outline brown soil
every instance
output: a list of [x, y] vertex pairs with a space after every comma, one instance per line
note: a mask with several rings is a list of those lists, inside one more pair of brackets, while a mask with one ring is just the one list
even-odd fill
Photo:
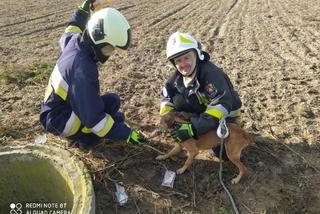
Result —
[[[297, 0], [243, 0], [228, 0], [224, 1], [196, 0], [156, 1], [152, 0], [122, 1], [114, 0], [113, 7], [120, 9], [128, 19], [133, 29], [133, 45], [128, 52], [120, 51], [113, 56], [107, 64], [101, 67], [101, 92], [118, 92], [122, 99], [122, 109], [126, 115], [128, 124], [143, 131], [148, 137], [158, 127], [160, 90], [172, 70], [167, 64], [165, 57], [165, 43], [170, 34], [178, 30], [192, 33], [203, 45], [203, 49], [210, 53], [213, 61], [230, 76], [244, 103], [242, 117], [244, 128], [252, 135], [257, 146], [246, 149], [242, 155], [242, 160], [249, 167], [249, 172], [238, 185], [230, 185], [230, 179], [237, 174], [237, 169], [230, 163], [224, 163], [224, 180], [232, 193], [242, 213], [320, 213], [320, 120], [318, 116], [320, 112], [319, 78], [320, 74], [320, 0], [301, 1]], [[140, 148], [125, 146], [119, 141], [100, 146], [88, 153], [75, 149], [68, 149], [85, 162], [91, 172], [96, 194], [97, 213], [233, 213], [231, 205], [218, 180], [219, 163], [205, 154], [200, 155], [185, 174], [177, 176], [175, 186], [171, 189], [161, 186], [165, 169], [176, 170], [184, 162], [184, 157], [160, 162], [155, 160], [157, 152], [149, 148]], [[0, 4], [0, 57], [1, 69], [15, 77], [2, 79], [0, 87], [0, 146], [33, 143], [36, 136], [43, 132], [38, 120], [38, 114], [47, 80], [34, 81], [25, 75], [27, 70], [45, 64], [53, 65], [59, 55], [58, 40], [68, 19], [80, 1], [55, 1], [3, 0]], [[114, 182], [124, 182], [130, 201], [121, 208], [115, 200], [115, 192]], [[170, 139], [163, 137], [152, 141], [152, 147], [161, 151], [168, 151], [172, 146]], [[64, 140], [48, 134], [49, 142], [64, 147]]]

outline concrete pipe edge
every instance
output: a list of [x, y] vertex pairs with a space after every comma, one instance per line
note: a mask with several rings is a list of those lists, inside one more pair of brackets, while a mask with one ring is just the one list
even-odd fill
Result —
[[73, 204], [71, 214], [95, 214], [95, 196], [90, 174], [85, 166], [82, 161], [73, 155], [68, 151], [64, 149], [57, 146], [51, 145], [41, 145], [31, 144], [33, 145], [11, 146], [7, 146], [0, 148], [0, 157], [6, 155], [32, 155], [36, 158], [48, 160], [66, 181], [72, 191], [73, 197]]

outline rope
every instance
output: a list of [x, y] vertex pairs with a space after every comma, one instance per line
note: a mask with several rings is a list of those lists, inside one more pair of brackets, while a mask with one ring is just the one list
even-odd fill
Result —
[[228, 134], [228, 130], [226, 124], [225, 119], [224, 119], [220, 120], [219, 129], [216, 131], [220, 133], [217, 133], [221, 140], [220, 141], [220, 150], [219, 155], [220, 161], [219, 178], [220, 183], [223, 187], [228, 196], [231, 203], [234, 211], [236, 214], [240, 214], [234, 199], [227, 187], [225, 185], [222, 178], [222, 169], [223, 171], [222, 156], [224, 143], [224, 139]]

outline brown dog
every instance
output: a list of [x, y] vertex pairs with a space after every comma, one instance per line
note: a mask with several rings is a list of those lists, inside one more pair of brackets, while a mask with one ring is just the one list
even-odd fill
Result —
[[[182, 149], [187, 151], [187, 159], [185, 163], [181, 168], [177, 170], [177, 174], [182, 174], [191, 164], [193, 160], [200, 150], [208, 150], [220, 145], [220, 140], [216, 133], [216, 131], [212, 130], [203, 135], [199, 136], [197, 140], [192, 138], [180, 143], [176, 143], [173, 149], [168, 153], [164, 155], [160, 155], [155, 158], [158, 160], [164, 160], [180, 152]], [[247, 169], [244, 165], [240, 160], [241, 152], [244, 148], [253, 143], [251, 137], [245, 131], [235, 124], [228, 124], [229, 135], [224, 141], [224, 147], [229, 160], [237, 166], [239, 170], [239, 175], [231, 180], [232, 184], [235, 184], [239, 182], [242, 176], [246, 173]], [[173, 128], [174, 124], [177, 122], [185, 122], [188, 120], [178, 112], [169, 112], [162, 117], [160, 121], [160, 127], [165, 130], [169, 130]]]

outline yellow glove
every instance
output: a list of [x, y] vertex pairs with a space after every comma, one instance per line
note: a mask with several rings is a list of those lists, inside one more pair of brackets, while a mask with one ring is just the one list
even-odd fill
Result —
[[142, 145], [147, 143], [147, 139], [140, 133], [135, 130], [132, 130], [131, 133], [125, 142], [125, 144], [138, 145]]

